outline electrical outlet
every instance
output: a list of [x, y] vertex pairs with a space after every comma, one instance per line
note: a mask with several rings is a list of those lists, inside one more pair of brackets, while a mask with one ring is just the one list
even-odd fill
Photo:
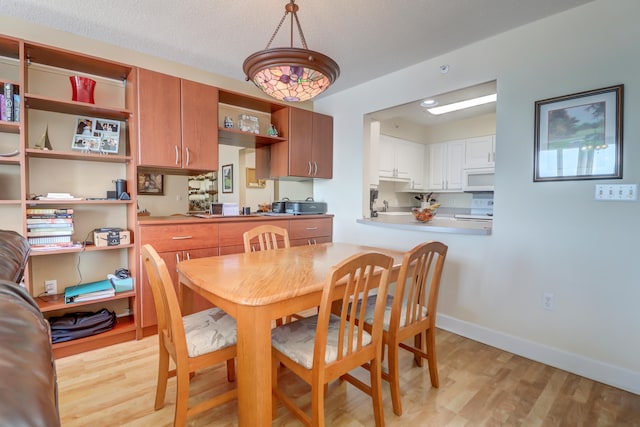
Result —
[[543, 308], [546, 310], [552, 311], [554, 308], [554, 294], [550, 292], [544, 292], [543, 297], [543, 302], [542, 300]]
[[53, 279], [51, 280], [46, 280], [45, 283], [45, 293], [48, 295], [54, 295], [58, 293], [57, 290], [57, 280]]

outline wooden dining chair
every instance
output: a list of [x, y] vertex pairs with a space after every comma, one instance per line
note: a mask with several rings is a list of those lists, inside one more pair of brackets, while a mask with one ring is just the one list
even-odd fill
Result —
[[[281, 248], [290, 248], [290, 242], [287, 229], [272, 225], [260, 225], [243, 233], [244, 251], [247, 253], [258, 251], [271, 250]], [[304, 317], [299, 314], [294, 314], [283, 319], [276, 319], [276, 325], [280, 325], [285, 322], [290, 322], [293, 318], [300, 319]]]
[[247, 253], [259, 250], [267, 250], [278, 249], [279, 247], [288, 248], [290, 247], [290, 243], [287, 229], [271, 225], [260, 225], [243, 233], [244, 251]]
[[[389, 272], [393, 265], [393, 258], [379, 253], [369, 252], [353, 255], [332, 268], [329, 273], [323, 290], [318, 314], [274, 328], [272, 332], [272, 384], [274, 397], [273, 404], [273, 416], [277, 414], [277, 400], [282, 401], [285, 406], [307, 426], [325, 426], [324, 408], [325, 388], [330, 381], [339, 378], [347, 381], [372, 397], [375, 422], [376, 426], [384, 426], [381, 386], [381, 354], [382, 324]], [[278, 371], [280, 363], [311, 385], [311, 414], [306, 414], [278, 385]], [[379, 297], [376, 305], [372, 330], [368, 332], [355, 323], [355, 306], [349, 302], [363, 294], [366, 299], [377, 288]], [[355, 378], [348, 372], [366, 363], [370, 366], [370, 386]], [[340, 306], [339, 314], [332, 314], [332, 306]], [[364, 306], [361, 313], [364, 317]]]
[[[434, 388], [439, 388], [439, 381], [437, 365], [435, 335], [435, 322], [440, 282], [448, 248], [444, 243], [431, 241], [416, 246], [404, 255], [393, 295], [387, 295], [383, 324], [383, 351], [386, 344], [388, 355], [388, 370], [382, 372], [382, 378], [389, 382], [394, 413], [398, 416], [402, 415], [399, 379], [398, 357], [400, 348], [412, 352], [417, 365], [422, 366], [422, 360], [427, 359], [431, 383]], [[365, 330], [374, 330], [377, 299], [369, 297], [365, 319]], [[402, 342], [413, 337], [413, 345]]]
[[[190, 378], [193, 372], [227, 361], [227, 378], [229, 382], [235, 381], [236, 333], [236, 323], [234, 319], [219, 308], [213, 308], [188, 315], [183, 317], [169, 272], [164, 261], [150, 244], [141, 247], [141, 254], [151, 287], [156, 309], [158, 324], [159, 360], [155, 405], [157, 411], [164, 406], [168, 378], [176, 376], [177, 380], [174, 426], [185, 426], [187, 417], [197, 414], [237, 398], [237, 388], [217, 395], [208, 400], [188, 407]], [[170, 358], [175, 363], [175, 369], [169, 370]]]

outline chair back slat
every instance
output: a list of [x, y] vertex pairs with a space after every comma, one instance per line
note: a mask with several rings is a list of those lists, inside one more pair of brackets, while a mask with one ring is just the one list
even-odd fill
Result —
[[383, 254], [372, 252], [353, 255], [331, 269], [323, 293], [318, 315], [318, 321], [317, 334], [314, 351], [314, 364], [324, 363], [327, 338], [327, 330], [332, 309], [335, 304], [341, 304], [340, 313], [340, 324], [337, 347], [338, 353], [336, 363], [361, 351], [366, 347], [380, 345], [385, 298], [378, 296], [374, 317], [374, 327], [371, 333], [372, 340], [368, 343], [364, 342], [365, 330], [357, 325], [356, 310], [360, 310], [360, 315], [364, 317], [366, 309], [365, 305], [350, 303], [361, 298], [365, 300], [372, 294], [374, 289], [378, 289], [378, 295], [386, 296], [389, 272], [393, 265], [393, 258]]
[[271, 225], [262, 225], [254, 228], [243, 233], [243, 240], [245, 253], [253, 252], [259, 249], [260, 251], [278, 249], [279, 247], [288, 248], [290, 247], [288, 232], [285, 228], [283, 228]]
[[432, 241], [417, 246], [405, 254], [396, 286], [396, 290], [393, 302], [394, 306], [390, 321], [390, 329], [395, 329], [402, 325], [406, 327], [424, 321], [428, 318], [429, 322], [434, 326], [438, 298], [439, 286], [447, 251], [447, 246], [440, 242]]

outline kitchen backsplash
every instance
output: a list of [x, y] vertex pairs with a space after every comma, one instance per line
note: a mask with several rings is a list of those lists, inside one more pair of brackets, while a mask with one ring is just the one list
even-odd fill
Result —
[[[396, 192], [394, 182], [387, 182], [381, 181], [378, 187], [378, 198], [376, 204], [377, 210], [382, 210], [384, 200], [388, 201], [389, 209], [396, 208], [407, 208], [420, 206], [420, 201], [414, 197], [420, 194], [416, 193]], [[438, 203], [443, 207], [448, 208], [463, 208], [467, 209], [471, 207], [471, 202], [473, 197], [472, 193], [466, 193], [461, 192], [457, 193], [433, 193], [431, 198], [435, 198]], [[430, 192], [421, 193], [427, 196]]]

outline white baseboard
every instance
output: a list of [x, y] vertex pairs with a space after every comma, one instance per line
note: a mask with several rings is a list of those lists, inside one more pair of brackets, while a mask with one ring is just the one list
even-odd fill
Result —
[[504, 350], [523, 357], [557, 368], [636, 394], [640, 394], [640, 373], [628, 369], [605, 363], [576, 354], [530, 341], [448, 316], [438, 314], [436, 322], [437, 327], [467, 338]]

